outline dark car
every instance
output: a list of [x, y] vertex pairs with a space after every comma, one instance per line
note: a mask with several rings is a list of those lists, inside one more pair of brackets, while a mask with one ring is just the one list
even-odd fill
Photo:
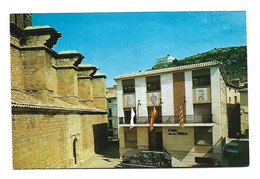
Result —
[[239, 147], [237, 143], [229, 143], [225, 146], [224, 155], [226, 156], [233, 155], [237, 155], [239, 152]]

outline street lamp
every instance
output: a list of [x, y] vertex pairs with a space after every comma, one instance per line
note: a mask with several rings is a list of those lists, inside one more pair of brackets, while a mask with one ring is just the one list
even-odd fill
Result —
[[159, 105], [161, 106], [163, 103], [161, 97], [160, 100]]
[[138, 114], [138, 118], [137, 118], [139, 122], [139, 107], [141, 104], [140, 100], [138, 100], [137, 108]]

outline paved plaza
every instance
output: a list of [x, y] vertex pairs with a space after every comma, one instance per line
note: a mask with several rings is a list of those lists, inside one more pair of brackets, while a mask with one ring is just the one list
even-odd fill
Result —
[[110, 144], [109, 146], [98, 154], [94, 154], [85, 161], [79, 168], [112, 168], [121, 162], [121, 158], [120, 160], [119, 155], [118, 146], [115, 144]]

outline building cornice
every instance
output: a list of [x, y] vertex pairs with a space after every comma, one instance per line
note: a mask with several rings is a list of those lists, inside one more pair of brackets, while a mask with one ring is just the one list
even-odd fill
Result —
[[39, 46], [23, 47], [18, 47], [18, 46], [11, 43], [10, 42], [10, 46], [17, 49], [21, 51], [31, 51], [44, 50], [51, 54], [52, 56], [52, 57], [56, 58], [57, 56], [57, 52], [56, 52], [53, 50], [45, 46]]
[[50, 38], [43, 44], [46, 46], [51, 49], [57, 42], [58, 40], [62, 35], [62, 33], [57, 32], [56, 29], [53, 28], [49, 26], [28, 26], [23, 30], [26, 36], [37, 36], [46, 35], [50, 35]]
[[148, 76], [152, 76], [161, 74], [166, 73], [175, 73], [190, 70], [196, 70], [210, 67], [217, 66], [219, 67], [222, 74], [223, 78], [227, 85], [228, 82], [227, 81], [226, 75], [224, 70], [223, 65], [221, 62], [214, 60], [213, 61], [198, 63], [194, 64], [190, 64], [181, 66], [177, 66], [173, 67], [160, 69], [154, 70], [149, 70], [147, 71], [134, 73], [130, 74], [120, 75], [114, 78], [115, 81], [123, 80], [128, 79], [132, 79], [138, 77]]
[[89, 76], [79, 76], [76, 78], [81, 79], [91, 79], [92, 81], [93, 77]]
[[53, 106], [48, 106], [40, 105], [28, 104], [16, 103], [12, 102], [12, 112], [32, 112], [49, 113], [73, 113], [86, 114], [90, 114], [94, 115], [99, 114], [107, 114], [107, 112], [105, 111], [95, 109], [77, 108], [69, 108]]
[[107, 78], [106, 75], [95, 75], [94, 74], [93, 79], [104, 78], [106, 79]]
[[73, 69], [77, 71], [79, 71], [79, 69], [75, 66], [56, 66], [52, 65], [53, 68], [58, 69]]
[[74, 66], [78, 67], [78, 66], [82, 61], [85, 57], [80, 53], [76, 51], [62, 51], [64, 52], [59, 52], [57, 58], [58, 59], [64, 59], [69, 58], [67, 59], [77, 58], [77, 59], [74, 64]]

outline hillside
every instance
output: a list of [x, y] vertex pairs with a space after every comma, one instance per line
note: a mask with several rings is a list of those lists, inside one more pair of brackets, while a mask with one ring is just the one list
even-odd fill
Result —
[[169, 67], [178, 66], [197, 63], [215, 60], [219, 61], [222, 63], [228, 77], [231, 79], [239, 78], [242, 82], [247, 81], [247, 47], [245, 46], [235, 46], [237, 47], [216, 48], [212, 50], [185, 58], [180, 60], [176, 60], [170, 63], [159, 64], [153, 65], [152, 70]]

